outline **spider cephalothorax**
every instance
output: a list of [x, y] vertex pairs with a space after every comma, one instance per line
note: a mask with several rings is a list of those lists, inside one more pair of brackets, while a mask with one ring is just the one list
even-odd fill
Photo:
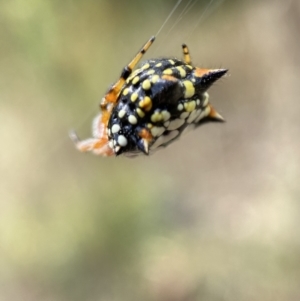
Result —
[[176, 59], [152, 59], [143, 63], [139, 69], [132, 71], [144, 54], [154, 41], [154, 37], [152, 37], [129, 64], [123, 70], [120, 78], [116, 84], [112, 86], [101, 101], [101, 113], [94, 119], [93, 138], [80, 141], [74, 132], [71, 137], [80, 151], [92, 151], [98, 155], [108, 156], [124, 154], [130, 156], [141, 154], [148, 154], [161, 147], [166, 146], [181, 136], [187, 130], [198, 126], [205, 121], [213, 120], [224, 121], [209, 103], [209, 97], [206, 91], [212, 84], [226, 73], [227, 69], [204, 69], [192, 66], [188, 49], [186, 45], [182, 45], [184, 57], [184, 61]]

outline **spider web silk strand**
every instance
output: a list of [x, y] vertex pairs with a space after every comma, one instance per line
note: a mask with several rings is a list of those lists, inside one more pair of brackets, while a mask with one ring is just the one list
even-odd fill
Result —
[[183, 0], [178, 0], [178, 1], [168, 16], [160, 28], [156, 34], [156, 38], [159, 35], [163, 28], [171, 17], [175, 11], [176, 9], [182, 1]]

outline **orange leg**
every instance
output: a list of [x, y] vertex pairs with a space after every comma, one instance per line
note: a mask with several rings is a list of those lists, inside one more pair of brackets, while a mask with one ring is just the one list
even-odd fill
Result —
[[119, 94], [126, 80], [131, 74], [133, 70], [139, 62], [142, 57], [150, 47], [153, 43], [155, 39], [154, 35], [153, 37], [152, 37], [148, 40], [142, 48], [136, 55], [133, 59], [127, 66], [123, 68], [121, 75], [119, 79], [111, 88], [105, 96], [102, 101], [101, 106], [105, 105], [108, 103], [114, 103], [118, 100]]
[[190, 65], [192, 64], [190, 55], [188, 47], [186, 44], [182, 44], [183, 53], [184, 57], [184, 61], [185, 63]]
[[91, 138], [84, 140], [80, 140], [75, 132], [70, 132], [70, 137], [79, 151], [84, 152], [92, 151], [94, 153], [98, 155], [106, 156], [110, 156], [114, 155], [114, 154], [113, 150], [109, 147], [107, 137], [105, 138], [103, 137], [99, 139], [97, 138]]

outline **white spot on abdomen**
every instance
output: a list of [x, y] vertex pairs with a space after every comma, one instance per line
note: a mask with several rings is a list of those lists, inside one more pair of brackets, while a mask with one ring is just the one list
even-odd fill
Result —
[[168, 130], [173, 130], [177, 129], [182, 126], [185, 122], [185, 120], [183, 119], [174, 119], [176, 120], [172, 120], [169, 125], [168, 128]]
[[119, 124], [114, 124], [112, 127], [111, 132], [114, 134], [119, 132], [120, 130], [121, 129]]
[[160, 146], [166, 144], [172, 140], [179, 135], [179, 131], [177, 130], [175, 130], [169, 133], [170, 134], [160, 136], [150, 148], [151, 148], [151, 150], [155, 149]]
[[127, 144], [127, 138], [125, 136], [121, 135], [118, 137], [118, 144], [123, 147], [125, 147]]
[[205, 117], [209, 115], [210, 111], [210, 107], [208, 105], [203, 111], [202, 110], [200, 114], [195, 121], [196, 122], [198, 122]]
[[134, 115], [130, 115], [128, 118], [129, 123], [133, 124], [137, 124], [137, 119]]
[[154, 137], [157, 137], [162, 135], [165, 130], [165, 128], [163, 127], [159, 127], [155, 126], [151, 128], [151, 132]]
[[200, 115], [201, 111], [199, 110], [194, 110], [190, 115], [188, 119], [187, 118], [187, 123], [191, 123]]
[[180, 119], [186, 119], [189, 115], [191, 113], [187, 112], [183, 112], [182, 114], [181, 112]]

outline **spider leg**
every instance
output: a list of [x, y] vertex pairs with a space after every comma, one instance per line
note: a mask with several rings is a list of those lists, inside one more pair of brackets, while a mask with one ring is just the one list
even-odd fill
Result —
[[114, 155], [114, 154], [113, 150], [109, 147], [107, 137], [97, 138], [91, 138], [84, 140], [80, 140], [76, 133], [73, 130], [69, 135], [71, 139], [74, 143], [77, 149], [82, 152], [86, 152], [93, 151], [95, 154], [105, 156], [110, 156]]
[[191, 65], [192, 63], [188, 47], [186, 44], [182, 44], [183, 53], [184, 57], [184, 62], [187, 64]]
[[106, 105], [108, 103], [115, 103], [117, 100], [120, 92], [126, 80], [130, 75], [135, 67], [138, 63], [142, 57], [154, 42], [155, 38], [153, 35], [145, 44], [142, 48], [136, 55], [133, 59], [127, 66], [123, 68], [121, 75], [118, 81], [113, 85], [105, 96], [101, 105], [101, 107]]

